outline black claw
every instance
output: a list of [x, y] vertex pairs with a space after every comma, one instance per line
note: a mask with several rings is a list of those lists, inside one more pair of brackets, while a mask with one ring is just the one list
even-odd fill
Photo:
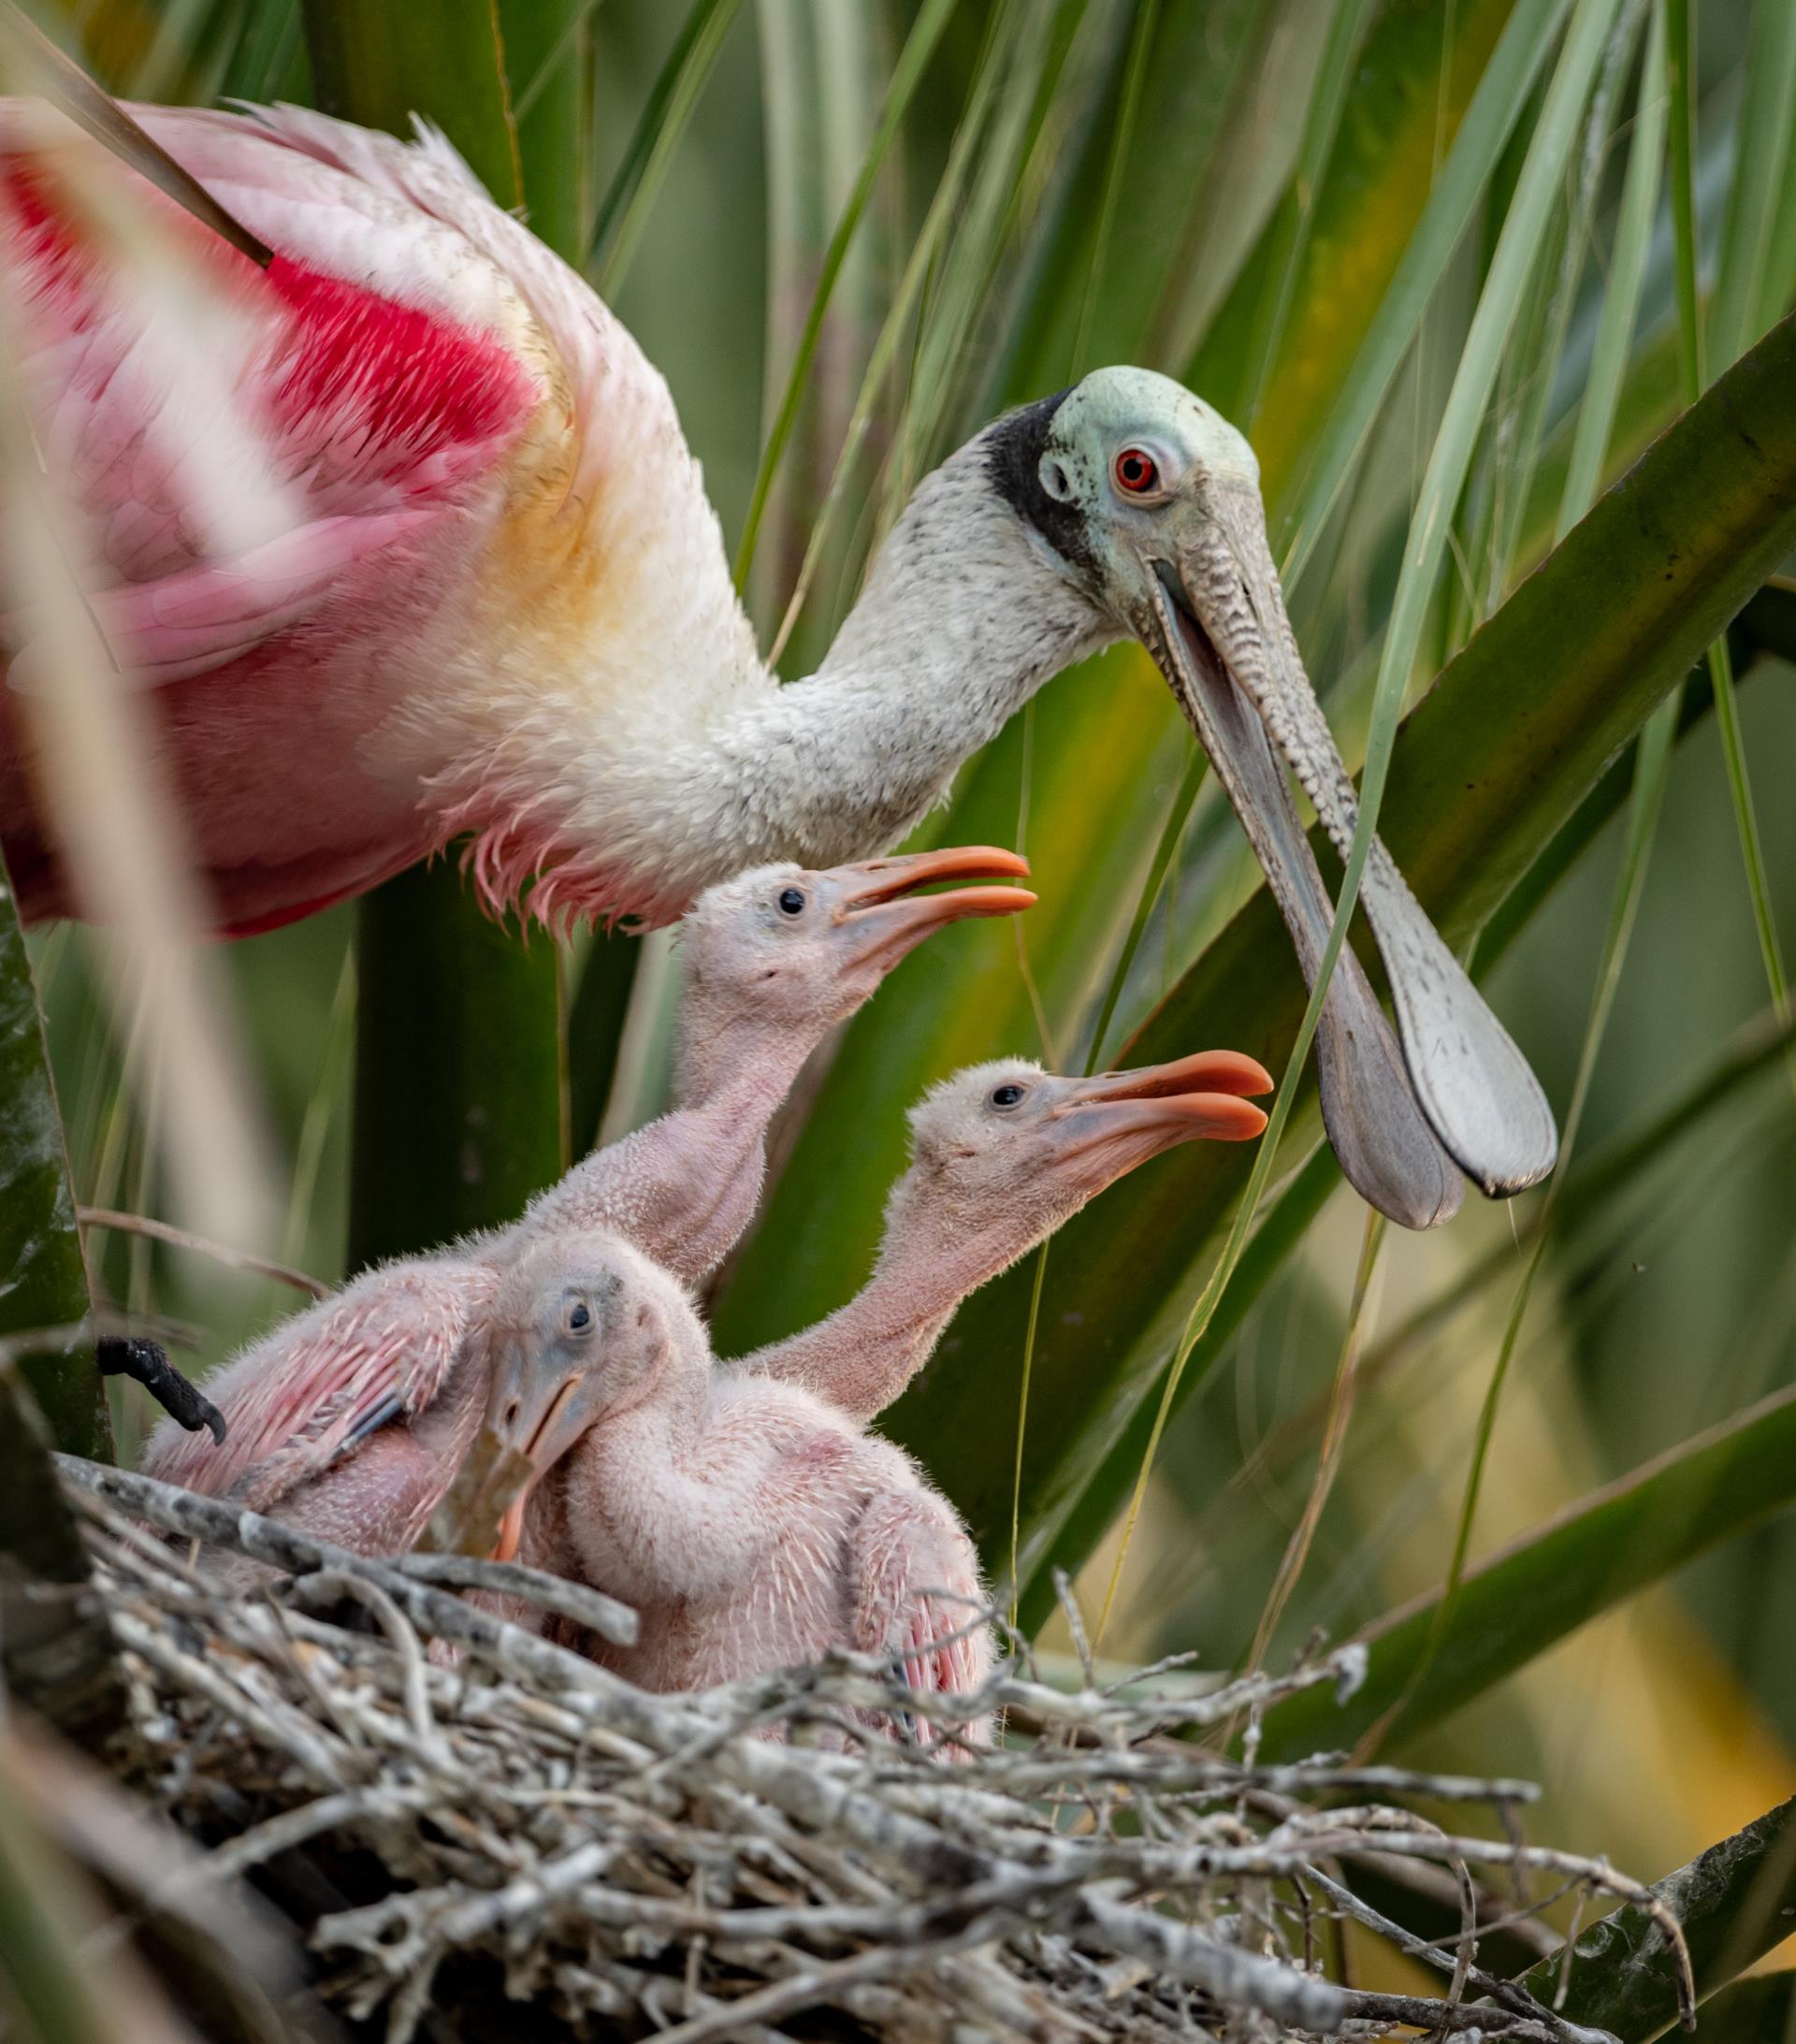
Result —
[[102, 1375], [123, 1374], [140, 1384], [186, 1431], [210, 1430], [216, 1443], [224, 1443], [227, 1425], [221, 1412], [176, 1369], [160, 1344], [143, 1338], [101, 1336], [96, 1342], [96, 1363]]

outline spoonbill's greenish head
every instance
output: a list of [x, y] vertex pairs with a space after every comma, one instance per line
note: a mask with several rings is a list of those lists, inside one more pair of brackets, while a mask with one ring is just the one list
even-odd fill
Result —
[[[1293, 771], [1343, 858], [1357, 822], [1357, 797], [1302, 665], [1267, 537], [1257, 462], [1245, 438], [1203, 400], [1169, 378], [1136, 368], [1108, 368], [998, 422], [984, 438], [991, 481], [1076, 588], [1118, 630], [1139, 638], [1154, 655], [1251, 839], [1312, 984], [1334, 910], [1300, 825], [1283, 768]], [[1360, 894], [1389, 974], [1402, 1042], [1401, 1060], [1351, 950], [1338, 964], [1318, 1042], [1325, 1120], [1349, 1179], [1381, 1210], [1415, 1227], [1444, 1220], [1457, 1206], [1461, 1169], [1491, 1196], [1510, 1195], [1543, 1178], [1557, 1159], [1557, 1133], [1550, 1109], [1528, 1065], [1438, 935], [1380, 843], [1373, 843]]]

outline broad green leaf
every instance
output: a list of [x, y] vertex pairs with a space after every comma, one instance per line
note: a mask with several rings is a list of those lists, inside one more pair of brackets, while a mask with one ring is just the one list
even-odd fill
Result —
[[90, 1312], [88, 1283], [37, 1000], [9, 881], [0, 860], [0, 1656], [4, 1657], [4, 1683], [75, 1735], [97, 1735], [115, 1720], [119, 1700], [107, 1626], [90, 1605], [65, 1597], [33, 1598], [30, 1586], [85, 1583], [89, 1569], [73, 1518], [57, 1483], [43, 1434], [69, 1451], [109, 1460], [110, 1432], [107, 1407], [88, 1335], [56, 1333], [85, 1323]]
[[[1332, 1152], [1325, 1143], [1315, 1149], [1288, 1184], [1267, 1205], [1216, 1312], [1192, 1353], [1181, 1388], [1186, 1398], [1201, 1384], [1342, 1179]], [[1082, 1491], [1060, 1519], [1054, 1548], [1043, 1554], [1038, 1542], [1032, 1570], [1025, 1572], [1017, 1613], [1024, 1631], [1034, 1631], [1055, 1608], [1054, 1571], [1073, 1572], [1094, 1551], [1134, 1486], [1149, 1448], [1165, 1385], [1165, 1371], [1149, 1395], [1143, 1397]]]
[[[1509, 948], [1545, 898], [1625, 802], [1632, 779], [1633, 751], [1631, 747], [1610, 768], [1571, 819], [1485, 925], [1477, 939], [1480, 970], [1488, 970]], [[1760, 660], [1796, 661], [1796, 591], [1773, 581], [1758, 592], [1729, 629], [1736, 672], [1744, 678]], [[1713, 699], [1706, 661], [1687, 676], [1680, 697], [1679, 740], [1713, 711]]]
[[[60, 1117], [32, 972], [4, 863], [0, 861], [0, 1340], [72, 1326], [86, 1321], [90, 1312], [89, 1287]], [[93, 1457], [110, 1459], [110, 1429], [102, 1383], [94, 1369], [91, 1341], [84, 1337], [69, 1341], [51, 1340], [15, 1354], [11, 1360], [60, 1447]]]
[[1725, 1988], [1702, 2007], [1694, 2035], [1701, 2044], [1789, 2044], [1796, 2032], [1796, 1972], [1781, 1971], [1754, 1976]]
[[[95, 1745], [117, 1727], [124, 1703], [109, 1624], [95, 1601], [70, 1593], [89, 1582], [90, 1567], [73, 1514], [60, 1486], [37, 1407], [0, 1340], [0, 1696], [9, 1692], [73, 1738]], [[89, 1353], [79, 1357], [85, 1375], [97, 1385]]]
[[514, 1219], [530, 1196], [558, 1177], [564, 1162], [556, 959], [553, 946], [539, 931], [527, 942], [513, 919], [498, 923], [484, 911], [451, 860], [412, 869], [365, 897], [358, 908], [355, 1063], [348, 1269]]
[[[1796, 1031], [1796, 1022], [1767, 1011], [1730, 1040], [1716, 1059], [1698, 1071], [1670, 1100], [1566, 1170], [1555, 1224], [1560, 1239], [1578, 1244], [1578, 1263], [1588, 1263], [1583, 1238], [1615, 1209], [1652, 1199], [1656, 1167], [1688, 1137], [1737, 1104], [1753, 1083], [1783, 1059]], [[1362, 1375], [1368, 1385], [1384, 1376], [1448, 1326], [1476, 1297], [1514, 1274], [1516, 1251], [1538, 1240], [1544, 1216], [1538, 1212], [1519, 1226], [1515, 1242], [1491, 1249], [1415, 1309], [1368, 1351]], [[1265, 1445], [1266, 1467], [1275, 1471], [1315, 1432], [1320, 1414], [1313, 1407], [1281, 1426]]]
[[319, 108], [409, 138], [413, 113], [437, 122], [500, 204], [516, 208], [526, 199], [517, 135], [511, 114], [499, 7], [488, 0], [449, 0], [427, 9], [361, 6], [354, 0], [303, 0], [306, 33]]
[[[1450, 943], [1464, 942], [1491, 915], [1695, 656], [1796, 539], [1796, 420], [1777, 392], [1796, 368], [1796, 324], [1786, 321], [1664, 436], [1456, 658], [1407, 721], [1395, 751], [1383, 830], [1393, 853]], [[1241, 1152], [1193, 1144], [1136, 1173], [1075, 1220], [1058, 1239], [1044, 1299], [1023, 1509], [1025, 1571], [1045, 1553], [1170, 1353], [1194, 1268], [1247, 1174]], [[992, 1411], [1014, 1410], [1016, 1335], [1026, 1308], [1014, 1272], [968, 1301], [931, 1368], [891, 1414], [892, 1433], [925, 1459], [994, 1557], [1008, 1518], [1008, 1476], [978, 1445]], [[1302, 1011], [1301, 985], [1268, 896], [1259, 892], [1115, 1058], [1142, 1063], [1220, 1043], [1246, 1050], [1280, 1068]], [[1307, 1101], [1290, 1145], [1293, 1164], [1316, 1141], [1317, 1123]]]
[[[1768, 1013], [1745, 1030], [1671, 1100], [1570, 1169], [1558, 1205], [1558, 1234], [1582, 1245], [1586, 1232], [1646, 1183], [1662, 1158], [1724, 1110], [1787, 1053], [1792, 1028]], [[1189, 1400], [1340, 1180], [1332, 1153], [1324, 1144], [1268, 1207], [1247, 1247], [1223, 1303], [1195, 1351], [1175, 1409]], [[1097, 1544], [1142, 1465], [1165, 1377], [1140, 1403], [1025, 1586], [1019, 1611], [1025, 1631], [1040, 1624], [1054, 1608], [1052, 1571], [1073, 1572]], [[1369, 1346], [1360, 1365], [1361, 1393], [1402, 1366], [1420, 1346], [1446, 1327], [1472, 1300], [1514, 1272], [1516, 1246], [1527, 1247], [1539, 1232], [1538, 1214], [1523, 1225], [1517, 1244], [1495, 1248], [1414, 1310], [1391, 1333]], [[1227, 1487], [1206, 1508], [1206, 1526], [1257, 1483], [1281, 1480], [1293, 1464], [1308, 1454], [1322, 1429], [1327, 1400], [1319, 1396], [1275, 1427]]]
[[240, 98], [263, 104], [283, 95], [281, 80], [304, 45], [298, 0], [266, 0], [249, 9], [219, 94], [224, 100]]
[[1465, 1576], [1445, 1624], [1437, 1628], [1438, 1597], [1430, 1596], [1380, 1619], [1362, 1635], [1369, 1648], [1367, 1680], [1343, 1706], [1323, 1690], [1306, 1692], [1274, 1707], [1265, 1717], [1262, 1753], [1267, 1759], [1290, 1759], [1320, 1749], [1351, 1747], [1375, 1732], [1382, 1750], [1392, 1750], [1484, 1692], [1596, 1616], [1716, 1544], [1796, 1501], [1796, 1390], [1785, 1390], [1613, 1484], [1479, 1563]]
[[[1796, 1905], [1796, 1799], [1784, 1803], [1653, 1885], [1653, 1892], [1680, 1921], [1701, 2004], [1787, 1937]], [[1593, 1925], [1577, 1938], [1569, 1956], [1557, 1954], [1522, 1975], [1522, 1985], [1572, 2022], [1609, 2031], [1624, 2044], [1644, 2044], [1676, 2026], [1679, 2010], [1671, 1954], [1663, 1934], [1644, 1910], [1629, 1905]], [[1778, 2037], [1776, 2029], [1756, 2031], [1719, 2020], [1724, 2012], [1718, 2002], [1699, 2017], [1696, 2035], [1722, 2044], [1749, 2044], [1754, 2036]], [[1558, 1998], [1562, 1972], [1569, 1970], [1562, 2002]]]
[[564, 257], [575, 261], [589, 240], [595, 199], [592, 172], [592, 51], [590, 18], [596, 0], [558, 0], [553, 5], [518, 5], [513, 0], [499, 10], [508, 98], [517, 146], [522, 193], [531, 231]]
[[[358, 911], [356, 1068], [349, 1262], [351, 1268], [514, 1217], [529, 1196], [555, 1177], [565, 1160], [558, 983], [555, 947], [540, 935], [527, 947], [515, 930], [487, 919], [450, 859], [400, 876], [364, 899]], [[520, 0], [461, 0], [427, 9], [362, 7], [355, 0], [305, 0], [305, 17], [319, 106], [367, 123], [408, 134], [413, 112], [436, 121], [503, 206], [530, 199], [510, 94], [504, 31], [515, 6], [524, 63], [541, 63], [583, 0], [528, 7]], [[546, 181], [566, 171], [554, 140], [578, 132], [578, 79], [558, 75], [532, 109], [533, 157]], [[575, 192], [543, 196], [543, 223], [553, 233], [573, 231], [582, 217]]]

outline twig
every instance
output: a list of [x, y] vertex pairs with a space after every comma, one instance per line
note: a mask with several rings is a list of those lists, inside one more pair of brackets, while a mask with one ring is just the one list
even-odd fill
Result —
[[[971, 1697], [914, 1695], [891, 1662], [857, 1653], [697, 1694], [655, 1695], [452, 1592], [529, 1599], [585, 1625], [620, 1613], [529, 1572], [457, 1557], [358, 1558], [262, 1516], [125, 1472], [62, 1460], [94, 1554], [94, 1577], [128, 1671], [135, 1785], [217, 1850], [168, 1885], [198, 1895], [254, 1866], [354, 1854], [358, 1892], [298, 1906], [336, 2004], [398, 2044], [459, 2044], [438, 1982], [445, 1964], [502, 1968], [505, 1992], [577, 2031], [782, 2043], [784, 2022], [893, 2036], [949, 2034], [959, 2024], [1021, 2044], [1191, 2044], [1222, 2035], [1340, 2037], [1404, 2024], [1435, 2034], [1584, 2044], [1596, 2040], [1477, 1965], [1470, 1869], [1530, 1870], [1543, 1906], [1556, 1886], [1652, 1903], [1604, 1862], [1506, 1838], [1447, 1834], [1402, 1806], [1409, 1801], [1515, 1812], [1531, 1787], [1318, 1759], [1257, 1767], [1191, 1743], [1277, 1696], [1354, 1674], [1341, 1654], [1194, 1695], [1052, 1686], [1002, 1667]], [[1444, 1952], [1384, 1922], [1318, 1863], [1395, 1865], [1432, 1876], [1462, 1907], [1459, 1930]], [[1322, 1974], [1323, 1923], [1354, 1917], [1448, 1976], [1443, 1996], [1375, 1994]], [[165, 1548], [148, 1528], [248, 1557], [276, 1573], [255, 1595]], [[1001, 1751], [968, 1743], [966, 1727], [1007, 1704], [1032, 1728]], [[944, 1732], [927, 1746], [880, 1733], [906, 1712]], [[372, 1630], [338, 1622], [350, 1600], [374, 1613]], [[433, 1660], [427, 1639], [456, 1648], [454, 1667]]]
[[83, 1206], [77, 1206], [77, 1218], [82, 1226], [135, 1234], [209, 1257], [227, 1267], [239, 1268], [280, 1282], [321, 1299], [331, 1296], [331, 1286], [294, 1268], [216, 1240], [157, 1219], [113, 1209]]

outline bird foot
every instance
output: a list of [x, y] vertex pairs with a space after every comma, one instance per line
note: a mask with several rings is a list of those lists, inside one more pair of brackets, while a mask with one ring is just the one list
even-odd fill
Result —
[[217, 1443], [224, 1443], [227, 1425], [221, 1412], [179, 1371], [160, 1344], [143, 1338], [101, 1336], [96, 1342], [96, 1361], [101, 1375], [123, 1374], [140, 1384], [187, 1432], [209, 1428]]

